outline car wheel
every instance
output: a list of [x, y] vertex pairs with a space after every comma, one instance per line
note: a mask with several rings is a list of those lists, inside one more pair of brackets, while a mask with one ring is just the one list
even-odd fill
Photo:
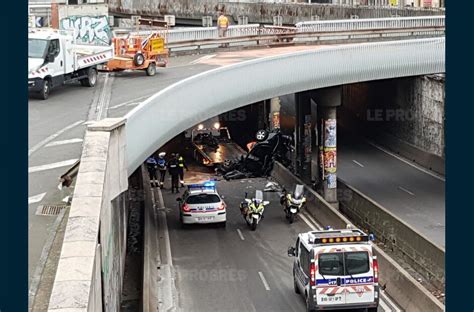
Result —
[[135, 66], [142, 66], [144, 64], [145, 60], [145, 59], [142, 53], [137, 53], [133, 58], [133, 62]]
[[256, 137], [257, 141], [261, 142], [262, 141], [266, 140], [268, 136], [268, 132], [265, 130], [258, 130], [256, 134]]
[[87, 77], [80, 80], [81, 85], [84, 86], [89, 87], [93, 87], [96, 85], [97, 79], [97, 70], [94, 68], [92, 67], [87, 70]]
[[296, 294], [300, 294], [300, 291], [297, 284], [296, 280], [294, 278], [294, 290]]
[[252, 217], [251, 230], [251, 231], [255, 231], [257, 227], [257, 219], [253, 218]]
[[44, 100], [48, 99], [50, 91], [51, 85], [50, 81], [49, 79], [45, 79], [43, 82], [43, 88], [39, 91], [39, 95], [40, 99]]
[[292, 224], [294, 222], [295, 214], [290, 212], [289, 216], [288, 220], [289, 218], [289, 223]]
[[156, 73], [156, 64], [154, 63], [150, 63], [146, 70], [147, 77], [148, 76], [154, 76]]

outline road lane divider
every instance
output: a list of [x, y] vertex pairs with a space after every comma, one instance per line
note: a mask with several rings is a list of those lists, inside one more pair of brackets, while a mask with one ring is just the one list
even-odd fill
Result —
[[407, 193], [413, 196], [414, 196], [416, 195], [412, 192], [401, 186], [398, 186], [398, 189], [402, 190], [402, 191]]
[[364, 165], [363, 165], [359, 162], [355, 160], [352, 160], [354, 163], [363, 168], [364, 168]]
[[240, 229], [237, 229], [237, 232], [242, 241], [246, 240], [245, 239]]
[[32, 173], [49, 170], [72, 165], [77, 162], [78, 159], [69, 159], [71, 160], [67, 160], [49, 164], [29, 167], [27, 172]]
[[31, 196], [28, 198], [28, 202], [29, 206], [31, 204], [40, 202], [44, 197], [46, 195], [46, 191], [45, 193], [38, 194], [33, 196]]
[[28, 156], [30, 156], [35, 152], [45, 145], [52, 141], [57, 137], [67, 131], [75, 127], [84, 123], [84, 120], [80, 120], [78, 121], [65, 127], [60, 130], [49, 136], [32, 147], [28, 152]]
[[51, 142], [45, 145], [45, 147], [50, 147], [64, 145], [69, 144], [82, 143], [83, 141], [83, 139], [81, 138], [74, 138], [72, 139], [56, 141]]
[[270, 291], [270, 289], [269, 285], [264, 276], [262, 272], [259, 271], [258, 273], [266, 290], [269, 291]]

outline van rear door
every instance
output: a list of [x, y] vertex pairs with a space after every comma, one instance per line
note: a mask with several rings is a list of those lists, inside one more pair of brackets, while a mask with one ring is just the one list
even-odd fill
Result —
[[325, 253], [323, 249], [315, 253], [316, 269], [316, 297], [318, 306], [334, 306], [346, 304], [346, 297], [344, 293], [345, 289], [344, 284], [344, 252], [331, 252]]
[[345, 286], [346, 302], [347, 304], [360, 303], [365, 303], [374, 302], [375, 298], [374, 273], [373, 268], [373, 261], [372, 256], [370, 256], [368, 250], [362, 250], [359, 248], [353, 248], [355, 251], [344, 251], [344, 262], [346, 278], [344, 282]]

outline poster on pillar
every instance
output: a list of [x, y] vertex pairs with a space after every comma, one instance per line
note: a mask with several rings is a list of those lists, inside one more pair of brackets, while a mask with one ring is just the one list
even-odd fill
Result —
[[280, 129], [280, 112], [276, 111], [277, 112], [273, 112], [272, 117], [272, 129]]
[[327, 179], [327, 188], [329, 189], [333, 189], [337, 188], [337, 177], [335, 173], [330, 173], [332, 174], [328, 174]]
[[324, 147], [327, 148], [336, 148], [336, 119], [326, 119], [324, 123], [325, 130], [324, 133]]
[[332, 174], [336, 173], [337, 167], [337, 152], [335, 148], [325, 148], [324, 151], [324, 175], [327, 176], [330, 174]]
[[390, 7], [391, 6], [398, 6], [398, 0], [389, 0]]
[[305, 117], [304, 132], [304, 141], [303, 139], [304, 145], [304, 152], [305, 162], [311, 162], [311, 158], [312, 148], [311, 144], [312, 140], [312, 134], [311, 119], [311, 115], [306, 115]]

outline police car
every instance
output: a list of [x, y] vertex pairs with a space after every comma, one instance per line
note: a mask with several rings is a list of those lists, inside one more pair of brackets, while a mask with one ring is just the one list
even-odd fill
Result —
[[370, 312], [376, 312], [379, 300], [378, 265], [376, 258], [373, 254], [372, 245], [368, 235], [358, 229], [344, 229], [342, 230], [335, 230], [313, 231], [299, 234], [295, 246], [288, 249], [288, 255], [295, 257], [293, 268], [294, 286], [295, 292], [304, 296], [306, 301], [307, 311], [349, 309], [366, 309]]
[[187, 185], [187, 190], [184, 192], [183, 196], [177, 199], [179, 205], [180, 219], [182, 225], [201, 223], [219, 223], [224, 227], [226, 224], [226, 204], [218, 193], [216, 187], [215, 181], [208, 181], [203, 183]]

